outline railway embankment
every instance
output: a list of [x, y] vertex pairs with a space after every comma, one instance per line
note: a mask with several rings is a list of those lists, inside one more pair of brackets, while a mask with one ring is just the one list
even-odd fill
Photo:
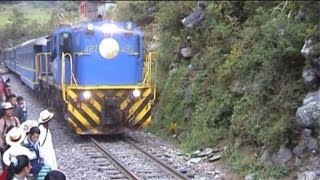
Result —
[[[118, 12], [126, 12], [150, 34], [145, 38], [150, 47], [158, 53], [156, 74], [158, 98], [154, 113], [153, 124], [149, 129], [153, 133], [176, 142], [186, 152], [195, 152], [206, 148], [227, 147], [223, 152], [220, 161], [224, 161], [236, 172], [244, 178], [296, 178], [301, 179], [308, 178], [317, 179], [319, 175], [316, 171], [319, 166], [318, 142], [319, 100], [319, 67], [318, 52], [319, 30], [317, 26], [319, 22], [318, 2], [220, 2], [190, 1], [188, 2], [133, 2], [119, 3]], [[125, 18], [119, 13], [115, 12], [118, 18]]]

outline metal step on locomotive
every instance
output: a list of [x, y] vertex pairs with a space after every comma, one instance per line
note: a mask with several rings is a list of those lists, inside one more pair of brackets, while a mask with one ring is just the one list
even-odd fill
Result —
[[64, 114], [65, 118], [78, 135], [101, 134], [118, 134], [143, 128], [149, 125], [151, 121], [151, 110], [152, 104], [156, 97], [155, 86], [152, 73], [152, 65], [155, 53], [150, 52], [145, 55], [143, 33], [133, 22], [118, 22], [106, 20], [97, 22], [83, 23], [75, 25], [62, 25], [50, 35], [30, 40], [14, 47], [4, 50], [5, 65], [20, 77], [21, 81], [38, 94], [44, 100]]

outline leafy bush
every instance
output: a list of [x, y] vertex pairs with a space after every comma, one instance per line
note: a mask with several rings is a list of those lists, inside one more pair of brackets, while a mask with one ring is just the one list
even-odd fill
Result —
[[158, 10], [158, 2], [156, 1], [136, 1], [132, 2], [128, 1], [119, 1], [118, 3], [117, 1], [117, 6], [112, 14], [113, 14], [112, 18], [116, 20], [120, 20], [127, 21], [131, 20], [138, 24], [140, 26], [150, 24], [153, 20], [154, 22], [155, 14]]
[[225, 152], [223, 156], [227, 157], [227, 161], [231, 164], [233, 170], [238, 171], [240, 175], [245, 176], [249, 174], [252, 174], [254, 179], [266, 179], [269, 177], [273, 177], [277, 179], [282, 179], [287, 176], [290, 172], [291, 169], [287, 167], [278, 165], [267, 165], [256, 162], [255, 158], [253, 156], [254, 152], [250, 152], [247, 148], [247, 151], [242, 151], [238, 150], [234, 150]]
[[[206, 18], [204, 24], [200, 29], [201, 33], [183, 29], [180, 21], [185, 15], [187, 9], [191, 9], [194, 4], [186, 2], [178, 9], [172, 4], [175, 2], [161, 3], [157, 19], [160, 38], [159, 74], [163, 74], [159, 84], [163, 84], [168, 76], [169, 65], [176, 59], [173, 49], [183, 42], [182, 38], [189, 34], [197, 37], [193, 44], [201, 48], [200, 52], [191, 62], [195, 76], [192, 82], [192, 99], [178, 99], [189, 103], [182, 104], [185, 109], [188, 104], [193, 106], [194, 110], [191, 117], [192, 125], [187, 134], [191, 134], [185, 144], [190, 145], [189, 149], [201, 145], [213, 144], [226, 137], [240, 137], [243, 142], [248, 142], [258, 145], [266, 145], [271, 149], [276, 147], [287, 138], [290, 131], [289, 125], [293, 123], [295, 112], [301, 101], [303, 91], [303, 84], [301, 80], [301, 73], [305, 63], [300, 55], [300, 50], [303, 45], [306, 34], [306, 29], [310, 28], [309, 23], [299, 22], [287, 18], [286, 11], [272, 16], [270, 11], [263, 6], [257, 7], [255, 11], [251, 13], [243, 24], [239, 24], [237, 17], [230, 17], [230, 2], [209, 3], [206, 12]], [[242, 96], [238, 96], [231, 91], [231, 87], [237, 80], [246, 90]], [[156, 119], [168, 119], [177, 115], [177, 111], [168, 111]], [[163, 107], [178, 100], [174, 97], [169, 98], [161, 97]], [[186, 65], [179, 63], [178, 68], [185, 68]], [[197, 143], [192, 146], [189, 141]], [[180, 86], [175, 86], [178, 92]], [[181, 108], [175, 104], [174, 108]]]
[[[278, 178], [285, 176], [288, 172], [286, 168], [280, 167], [279, 169], [255, 163], [254, 159], [250, 158], [245, 162], [241, 162], [242, 157], [237, 155], [235, 149], [247, 146], [252, 147], [259, 147], [266, 146], [271, 152], [283, 144], [288, 144], [294, 140], [292, 133], [295, 129], [294, 123], [295, 113], [301, 103], [305, 93], [303, 82], [301, 75], [306, 62], [300, 53], [305, 38], [312, 28], [313, 17], [308, 20], [300, 20], [296, 18], [301, 7], [313, 6], [302, 2], [275, 1], [265, 2], [207, 2], [205, 13], [205, 19], [200, 27], [193, 29], [185, 28], [180, 21], [196, 8], [196, 2], [187, 1], [183, 2], [159, 2], [155, 20], [157, 24], [157, 33], [159, 37], [158, 64], [158, 78], [159, 102], [155, 111], [153, 120], [154, 124], [150, 130], [162, 135], [171, 135], [175, 133], [184, 150], [188, 151], [205, 146], [215, 146], [222, 142], [226, 141], [234, 148], [227, 157], [232, 166], [238, 171], [248, 173], [255, 171]], [[190, 62], [179, 58], [177, 54], [179, 47], [188, 35], [192, 36], [191, 46], [198, 50]], [[235, 84], [239, 85], [242, 92], [234, 93]], [[143, 15], [144, 10], [135, 11]], [[137, 20], [141, 18], [135, 14]], [[175, 132], [169, 131], [176, 128]], [[314, 7], [318, 2], [314, 2]]]

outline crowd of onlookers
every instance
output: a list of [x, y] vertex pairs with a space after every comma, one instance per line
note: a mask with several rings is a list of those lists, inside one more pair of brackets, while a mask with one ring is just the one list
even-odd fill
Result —
[[57, 170], [57, 165], [55, 153], [52, 140], [52, 136], [49, 127], [49, 123], [52, 119], [54, 115], [53, 113], [46, 109], [40, 112], [38, 120], [27, 120], [27, 106], [22, 96], [17, 96], [11, 93], [10, 80], [6, 79], [2, 76], [0, 79], [0, 88], [6, 88], [8, 93], [4, 93], [4, 89], [0, 90], [1, 103], [0, 110], [0, 152], [1, 156], [0, 171], [0, 180], [65, 180], [66, 176], [61, 172]]

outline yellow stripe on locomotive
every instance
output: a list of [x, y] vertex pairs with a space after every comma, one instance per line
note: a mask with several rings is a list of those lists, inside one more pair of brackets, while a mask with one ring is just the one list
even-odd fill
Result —
[[[143, 128], [149, 125], [151, 121], [151, 101], [153, 98], [152, 87], [136, 87], [136, 89], [124, 88], [120, 86], [116, 87], [109, 86], [96, 88], [92, 86], [92, 90], [86, 90], [86, 87], [73, 87], [69, 86], [66, 91], [68, 104], [68, 120], [78, 134], [115, 134], [122, 133]], [[140, 92], [135, 94], [132, 92]]]
[[[76, 133], [81, 135], [92, 134], [118, 134], [140, 129], [147, 127], [151, 122], [151, 111], [152, 103], [155, 99], [155, 87], [152, 83], [152, 68], [151, 66], [153, 53], [149, 53], [146, 59], [143, 83], [140, 85], [114, 86], [81, 86], [74, 84], [62, 86], [62, 93], [65, 94], [65, 102], [67, 105], [67, 115], [69, 124], [75, 129]], [[62, 57], [63, 57], [68, 54], [63, 54]]]

